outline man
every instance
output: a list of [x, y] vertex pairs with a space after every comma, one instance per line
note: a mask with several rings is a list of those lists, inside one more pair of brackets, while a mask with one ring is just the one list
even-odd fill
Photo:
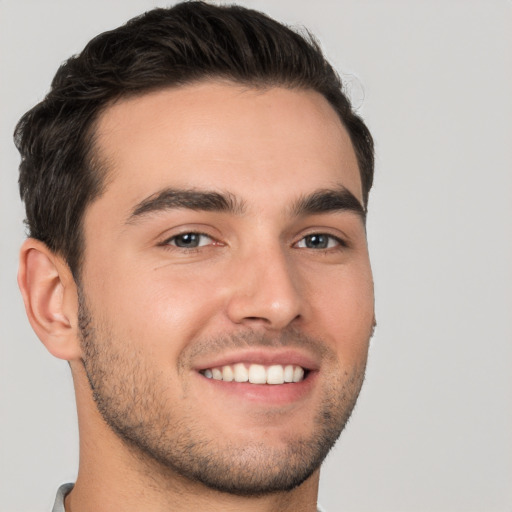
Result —
[[257, 12], [238, 7], [217, 7], [194, 1], [150, 12], [96, 38], [60, 68], [45, 99], [22, 118], [15, 133], [21, 155], [20, 192], [25, 203], [30, 236], [21, 248], [19, 281], [30, 323], [49, 352], [69, 362], [75, 386], [80, 435], [80, 465], [76, 483], [60, 487], [54, 510], [71, 512], [188, 510], [315, 511], [320, 465], [340, 434], [354, 406], [363, 381], [369, 340], [374, 326], [373, 287], [365, 233], [366, 208], [373, 175], [373, 146], [370, 134], [341, 91], [341, 83], [315, 43]]

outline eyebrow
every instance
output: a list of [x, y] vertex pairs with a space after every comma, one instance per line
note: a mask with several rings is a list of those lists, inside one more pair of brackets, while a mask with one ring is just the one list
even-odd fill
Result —
[[[242, 215], [246, 210], [246, 203], [232, 194], [206, 190], [166, 188], [140, 201], [133, 209], [126, 221], [127, 225], [133, 223], [139, 219], [152, 213], [174, 209], [187, 209], [199, 211], [231, 213], [237, 215]], [[293, 203], [289, 211], [295, 217], [317, 214], [346, 211], [356, 213], [364, 221], [366, 217], [366, 211], [357, 198], [344, 186], [339, 186], [333, 189], [323, 189], [317, 190], [312, 193], [301, 197]]]
[[213, 191], [204, 191], [192, 189], [180, 189], [166, 188], [146, 198], [137, 204], [133, 209], [126, 222], [130, 223], [134, 222], [138, 219], [152, 213], [162, 211], [173, 209], [187, 209], [200, 211], [221, 212], [231, 213], [241, 215], [245, 210], [245, 204], [232, 194]]
[[324, 189], [318, 190], [310, 194], [299, 198], [292, 206], [291, 211], [293, 216], [300, 216], [344, 211], [356, 213], [364, 221], [366, 218], [366, 210], [357, 198], [345, 187], [340, 185], [332, 189]]

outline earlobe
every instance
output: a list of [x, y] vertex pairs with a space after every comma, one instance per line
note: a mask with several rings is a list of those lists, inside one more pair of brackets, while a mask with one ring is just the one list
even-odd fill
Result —
[[80, 346], [77, 334], [77, 293], [76, 286], [69, 268], [60, 256], [54, 254], [43, 242], [30, 238], [24, 242], [20, 251], [18, 282], [23, 298], [28, 319], [33, 329], [50, 353], [56, 357], [67, 360], [72, 360], [80, 357]]

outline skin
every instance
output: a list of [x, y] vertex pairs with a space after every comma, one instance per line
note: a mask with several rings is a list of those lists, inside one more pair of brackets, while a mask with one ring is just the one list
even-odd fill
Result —
[[[97, 150], [110, 169], [104, 194], [87, 208], [84, 219], [85, 250], [80, 293], [62, 259], [31, 238], [22, 247], [19, 280], [31, 324], [52, 354], [70, 361], [75, 384], [80, 432], [80, 467], [76, 486], [66, 500], [66, 510], [76, 512], [87, 510], [182, 510], [315, 511], [319, 475], [318, 464], [294, 490], [246, 496], [217, 491], [165, 464], [113, 431], [97, 409], [120, 412], [120, 424], [141, 420], [160, 448], [178, 445], [191, 432], [215, 457], [241, 473], [243, 467], [263, 475], [279, 474], [288, 466], [301, 466], [301, 460], [290, 447], [309, 445], [322, 427], [326, 411], [334, 418], [329, 424], [337, 437], [352, 409], [362, 383], [374, 317], [373, 287], [363, 216], [352, 210], [296, 213], [298, 201], [318, 191], [346, 189], [362, 203], [361, 183], [356, 158], [347, 133], [327, 101], [316, 92], [276, 88], [256, 90], [229, 83], [209, 82], [155, 92], [117, 102], [103, 113], [97, 125]], [[311, 371], [304, 383], [273, 386], [215, 382], [204, 377], [199, 371], [227, 360], [265, 363], [301, 360]], [[234, 211], [210, 211], [174, 207], [136, 213], [148, 200], [169, 189], [213, 191], [237, 200]], [[176, 247], [178, 234], [203, 233], [199, 248]], [[306, 243], [314, 233], [327, 235], [328, 247], [312, 248]], [[90, 381], [98, 393], [94, 401]], [[79, 316], [79, 294], [83, 309]]]

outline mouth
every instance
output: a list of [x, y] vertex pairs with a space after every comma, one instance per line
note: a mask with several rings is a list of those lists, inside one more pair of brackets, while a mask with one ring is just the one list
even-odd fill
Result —
[[258, 385], [277, 385], [297, 383], [301, 382], [306, 379], [309, 373], [308, 369], [298, 365], [289, 364], [285, 365], [278, 364], [266, 365], [254, 363], [251, 364], [247, 363], [240, 362], [231, 364], [204, 369], [198, 372], [206, 378], [221, 381], [227, 382], [248, 383]]
[[[216, 401], [221, 397], [237, 401], [240, 407], [254, 407], [283, 412], [299, 408], [314, 397], [321, 366], [321, 358], [313, 352], [289, 348], [274, 350], [260, 347], [247, 350], [237, 350], [214, 354], [205, 354], [202, 358], [195, 361], [195, 374], [203, 383], [202, 392], [208, 401]], [[239, 409], [250, 413], [253, 409]]]

